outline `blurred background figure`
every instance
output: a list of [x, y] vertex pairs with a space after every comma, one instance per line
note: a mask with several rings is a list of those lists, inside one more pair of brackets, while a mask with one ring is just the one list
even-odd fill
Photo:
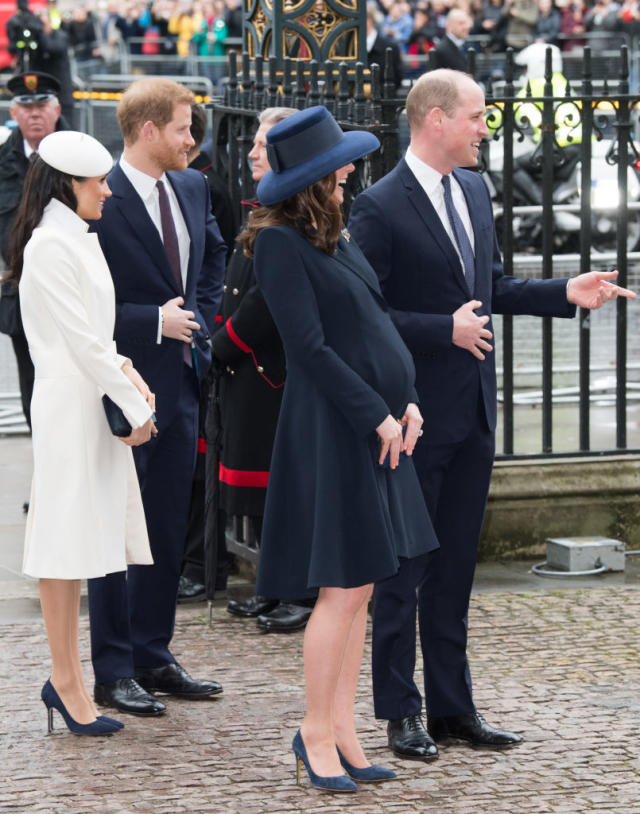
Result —
[[448, 68], [462, 71], [466, 71], [467, 61], [465, 41], [469, 35], [473, 22], [468, 12], [460, 8], [453, 8], [447, 18], [446, 31], [444, 37], [439, 41], [430, 57], [434, 68]]
[[6, 26], [9, 53], [16, 58], [16, 69], [20, 72], [27, 72], [35, 69], [31, 59], [40, 46], [40, 38], [42, 27], [39, 17], [30, 11], [28, 0], [17, 0], [17, 13], [8, 19]]
[[531, 43], [538, 17], [538, 6], [536, 0], [506, 0], [503, 11], [503, 15], [506, 19], [505, 40], [506, 45], [519, 51]]
[[[42, 139], [57, 129], [66, 129], [65, 123], [60, 119], [61, 109], [57, 96], [61, 86], [55, 77], [39, 73], [13, 76], [7, 84], [7, 88], [13, 95], [10, 108], [11, 117], [18, 125], [0, 148], [0, 252], [4, 270], [9, 267], [9, 240], [23, 190], [27, 172]], [[16, 358], [22, 407], [27, 423], [31, 427], [30, 406], [34, 382], [34, 371], [22, 323], [16, 286], [11, 281], [2, 284], [2, 305], [3, 315], [8, 321], [9, 332]]]
[[387, 49], [392, 48], [391, 71], [391, 81], [396, 89], [402, 82], [403, 71], [400, 50], [395, 40], [383, 36], [379, 33], [383, 20], [383, 16], [375, 2], [368, 2], [366, 10], [368, 65], [378, 64], [382, 71], [381, 78], [384, 82], [384, 69]]
[[228, 35], [228, 31], [225, 19], [225, 8], [223, 0], [213, 0], [202, 5], [203, 13], [198, 25], [193, 34], [193, 42], [199, 56], [204, 58], [200, 65], [201, 72], [210, 78], [216, 86], [224, 74], [225, 68], [224, 61], [225, 51], [224, 42]]
[[381, 33], [386, 37], [395, 41], [402, 51], [406, 52], [409, 38], [413, 29], [413, 19], [409, 11], [411, 7], [403, 0], [392, 0], [388, 13], [384, 20]]
[[554, 5], [552, 0], [538, 0], [538, 7], [539, 13], [537, 22], [533, 32], [533, 37], [535, 41], [556, 45], [558, 44], [558, 37], [560, 33], [562, 20], [560, 12]]

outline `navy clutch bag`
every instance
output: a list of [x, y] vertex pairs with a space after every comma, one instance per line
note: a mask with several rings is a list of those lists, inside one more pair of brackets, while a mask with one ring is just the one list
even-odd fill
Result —
[[112, 434], [118, 437], [127, 437], [131, 432], [132, 428], [129, 422], [125, 416], [122, 410], [106, 393], [102, 398], [104, 408], [108, 423], [111, 430]]

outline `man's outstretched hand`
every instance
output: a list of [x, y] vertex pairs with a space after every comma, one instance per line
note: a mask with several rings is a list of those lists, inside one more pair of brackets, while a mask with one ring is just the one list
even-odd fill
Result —
[[618, 270], [608, 272], [589, 272], [570, 279], [567, 286], [567, 298], [570, 303], [589, 309], [598, 309], [607, 301], [614, 300], [618, 297], [636, 298], [636, 293], [628, 289], [616, 285], [608, 281], [618, 276]]

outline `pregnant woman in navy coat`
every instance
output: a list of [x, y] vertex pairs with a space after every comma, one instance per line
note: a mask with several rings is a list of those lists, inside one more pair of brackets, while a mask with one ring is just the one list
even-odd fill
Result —
[[304, 654], [307, 714], [293, 742], [299, 772], [303, 763], [314, 786], [332, 791], [356, 791], [356, 783], [394, 778], [392, 771], [369, 764], [358, 741], [354, 720], [354, 702], [366, 631], [367, 607], [373, 583], [396, 573], [400, 560], [427, 552], [437, 545], [410, 457], [423, 424], [416, 403], [413, 360], [390, 319], [374, 272], [341, 224], [342, 185], [353, 168], [352, 162], [380, 146], [374, 135], [362, 131], [344, 134], [324, 106], [306, 109], [273, 126], [266, 137], [271, 169], [260, 182], [257, 193], [263, 206], [253, 211], [243, 238], [246, 253], [254, 256], [256, 276], [283, 340], [287, 361], [287, 378], [275, 441], [265, 512], [257, 590], [260, 595], [294, 598], [319, 594], [305, 633]]

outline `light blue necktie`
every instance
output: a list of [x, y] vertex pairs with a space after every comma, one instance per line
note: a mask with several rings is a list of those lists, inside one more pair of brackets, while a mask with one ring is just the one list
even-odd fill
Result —
[[444, 198], [446, 210], [463, 264], [465, 276], [469, 289], [472, 295], [474, 294], [475, 280], [475, 262], [472, 247], [466, 230], [453, 201], [451, 189], [451, 180], [449, 175], [443, 175], [442, 179], [442, 183], [444, 191]]

